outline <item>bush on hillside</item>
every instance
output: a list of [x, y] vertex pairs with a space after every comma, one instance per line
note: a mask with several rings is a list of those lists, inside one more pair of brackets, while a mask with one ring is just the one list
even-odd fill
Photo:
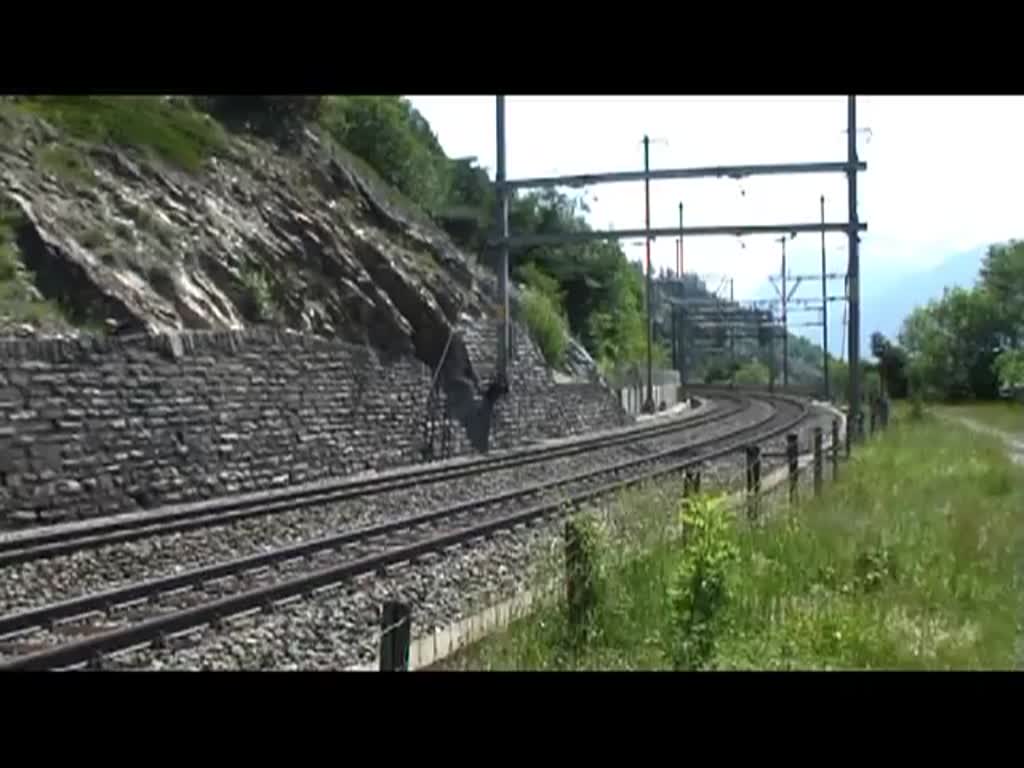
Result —
[[765, 365], [756, 360], [751, 360], [739, 367], [734, 374], [734, 380], [736, 384], [753, 385], [767, 385], [770, 380], [770, 371]]
[[568, 343], [568, 325], [555, 302], [551, 297], [536, 289], [528, 288], [522, 293], [522, 304], [523, 316], [530, 333], [538, 345], [548, 365], [558, 368], [563, 364]]
[[426, 210], [433, 213], [443, 209], [447, 201], [451, 174], [450, 163], [425, 119], [405, 99], [389, 96], [338, 96], [325, 99], [320, 121], [323, 127], [336, 142], [368, 163], [383, 179]]

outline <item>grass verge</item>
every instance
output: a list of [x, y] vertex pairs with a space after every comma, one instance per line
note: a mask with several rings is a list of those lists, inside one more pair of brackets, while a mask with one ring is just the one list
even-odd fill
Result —
[[[157, 96], [82, 96], [69, 95], [18, 98], [16, 104], [19, 109], [35, 114], [80, 139], [98, 143], [107, 141], [151, 152], [166, 161], [191, 171], [197, 170], [204, 159], [225, 145], [225, 132], [216, 121], [194, 108], [184, 99], [173, 99]], [[66, 153], [47, 158], [49, 162], [67, 171], [68, 159]], [[71, 170], [77, 173], [79, 169], [75, 166]]]
[[[544, 600], [535, 613], [465, 652], [456, 667], [474, 669], [1006, 669], [1015, 668], [1021, 584], [1020, 565], [1024, 527], [1024, 473], [1007, 461], [1000, 442], [928, 418], [894, 423], [883, 437], [861, 447], [820, 499], [810, 498], [754, 527], [739, 523], [735, 514], [709, 498], [681, 507], [674, 492], [651, 491], [623, 496], [603, 520], [591, 557], [593, 603], [582, 644], [579, 630], [569, 626], [565, 601], [557, 594]], [[664, 533], [686, 518], [687, 544]], [[626, 536], [614, 523], [616, 512], [627, 512], [633, 529]]]

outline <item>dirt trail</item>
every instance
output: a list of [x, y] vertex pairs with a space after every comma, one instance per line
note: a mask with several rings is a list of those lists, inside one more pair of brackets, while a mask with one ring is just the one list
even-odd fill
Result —
[[1016, 463], [1024, 465], [1024, 434], [1007, 432], [981, 423], [966, 417], [940, 414], [940, 418], [960, 424], [968, 429], [1002, 439], [1006, 445], [1011, 459]]

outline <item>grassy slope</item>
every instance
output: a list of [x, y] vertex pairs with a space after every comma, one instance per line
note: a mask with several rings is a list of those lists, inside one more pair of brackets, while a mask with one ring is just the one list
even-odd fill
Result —
[[967, 418], [1010, 433], [1024, 433], [1024, 405], [1018, 403], [1002, 402], [982, 403], [941, 407], [942, 412], [951, 416]]
[[[41, 96], [10, 99], [3, 104], [5, 110], [26, 113], [41, 117], [76, 139], [94, 143], [111, 143], [131, 147], [188, 171], [195, 171], [208, 156], [224, 146], [225, 134], [219, 124], [195, 109], [186, 100], [149, 96]], [[12, 233], [12, 209], [0, 200], [0, 322], [64, 325], [60, 309], [51, 302], [38, 300], [29, 289], [33, 277], [23, 268]], [[79, 148], [71, 144], [52, 144], [41, 148], [36, 158], [49, 171], [68, 182], [88, 185], [91, 175], [88, 159]]]
[[[18, 99], [15, 103], [18, 109], [40, 116], [76, 138], [97, 143], [109, 142], [151, 153], [165, 161], [191, 171], [197, 170], [203, 161], [225, 145], [225, 132], [216, 121], [193, 107], [186, 99], [151, 96], [42, 96]], [[76, 171], [76, 159], [65, 152], [52, 158], [55, 170], [64, 167], [71, 171]]]
[[[1024, 528], [1024, 473], [1007, 461], [998, 442], [928, 420], [895, 425], [885, 437], [859, 450], [821, 500], [810, 499], [758, 529], [732, 526], [717, 544], [734, 548], [735, 559], [726, 568], [727, 601], [711, 622], [716, 640], [707, 666], [720, 669], [1013, 668], [1020, 610], [1018, 565]], [[468, 668], [559, 669], [669, 669], [683, 637], [671, 617], [680, 615], [671, 598], [685, 555], [677, 543], [649, 538], [647, 556], [621, 555], [621, 535], [601, 555], [601, 583], [593, 638], [580, 655], [569, 654], [563, 605], [555, 603], [474, 649], [458, 663]], [[664, 494], [626, 497], [634, 518], [646, 518], [660, 529], [671, 503]]]

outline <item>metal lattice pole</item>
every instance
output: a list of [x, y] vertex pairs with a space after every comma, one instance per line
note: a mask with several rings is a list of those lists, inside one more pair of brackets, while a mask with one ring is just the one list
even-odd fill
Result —
[[848, 218], [849, 264], [848, 268], [849, 282], [849, 367], [850, 371], [849, 392], [849, 414], [848, 429], [853, 429], [855, 433], [861, 415], [860, 344], [859, 238], [858, 231], [857, 190], [856, 97], [852, 95], [848, 97], [848, 201], [849, 211]]
[[509, 222], [508, 191], [506, 180], [505, 97], [498, 95], [496, 99], [496, 135], [497, 155], [496, 168], [497, 226], [501, 241], [498, 250], [498, 263], [497, 267], [499, 300], [498, 315], [498, 364], [497, 377], [503, 382], [507, 382], [510, 339], [509, 328], [509, 247], [507, 239], [509, 234]]
[[643, 139], [644, 151], [645, 191], [645, 232], [646, 254], [647, 342], [647, 392], [643, 410], [650, 413], [654, 411], [653, 388], [653, 279], [651, 259], [650, 207], [649, 150], [650, 138], [645, 135]]

